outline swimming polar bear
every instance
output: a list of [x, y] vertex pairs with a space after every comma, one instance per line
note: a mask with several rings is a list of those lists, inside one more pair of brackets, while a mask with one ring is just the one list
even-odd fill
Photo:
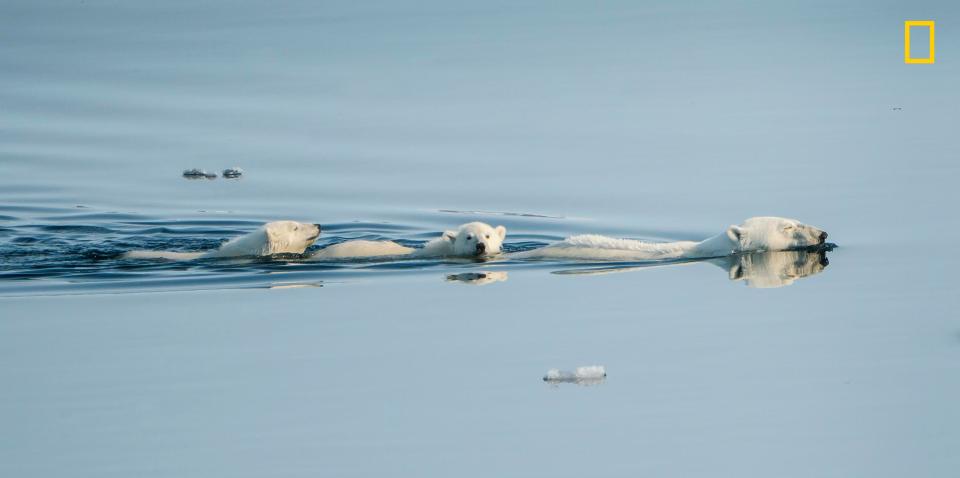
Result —
[[309, 260], [353, 259], [395, 256], [426, 257], [486, 257], [499, 254], [506, 235], [506, 229], [503, 225], [494, 227], [481, 222], [471, 222], [460, 226], [454, 231], [446, 231], [438, 238], [430, 241], [422, 248], [411, 248], [389, 241], [354, 240], [332, 245], [320, 250], [311, 256]]
[[125, 253], [122, 257], [126, 259], [147, 259], [190, 260], [202, 258], [216, 258], [250, 256], [264, 256], [283, 253], [301, 254], [320, 236], [321, 228], [320, 224], [311, 224], [292, 221], [276, 221], [267, 223], [250, 233], [233, 239], [225, 243], [218, 249], [206, 252], [133, 251]]
[[526, 259], [567, 259], [609, 261], [636, 261], [707, 258], [721, 257], [737, 253], [789, 250], [824, 244], [828, 234], [815, 227], [803, 224], [796, 220], [777, 217], [754, 217], [748, 219], [741, 225], [732, 225], [723, 233], [700, 242], [688, 241], [653, 243], [628, 239], [619, 239], [596, 235], [578, 235], [538, 249], [512, 254], [511, 258]]

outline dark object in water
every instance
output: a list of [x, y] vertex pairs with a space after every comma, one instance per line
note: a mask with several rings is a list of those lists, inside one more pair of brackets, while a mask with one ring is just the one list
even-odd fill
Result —
[[229, 168], [222, 171], [222, 177], [229, 179], [235, 179], [240, 178], [243, 174], [243, 169], [235, 167], [233, 168]]
[[212, 180], [217, 178], [217, 173], [210, 173], [206, 171], [201, 169], [194, 168], [192, 169], [184, 170], [182, 174], [184, 178], [189, 179], [208, 179]]
[[447, 281], [461, 281], [468, 282], [475, 281], [487, 278], [487, 274], [482, 272], [480, 273], [469, 273], [453, 274], [447, 275]]

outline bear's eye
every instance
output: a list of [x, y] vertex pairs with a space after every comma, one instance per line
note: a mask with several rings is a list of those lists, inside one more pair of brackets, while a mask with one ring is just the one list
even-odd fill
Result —
[[467, 238], [467, 240], [473, 240], [473, 236], [472, 235], [468, 235]]
[[491, 237], [488, 235], [486, 235], [485, 238], [488, 239]]

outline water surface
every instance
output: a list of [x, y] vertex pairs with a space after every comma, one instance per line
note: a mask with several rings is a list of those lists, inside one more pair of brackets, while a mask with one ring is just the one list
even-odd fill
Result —
[[[0, 474], [7, 476], [873, 476], [953, 476], [957, 467], [960, 331], [954, 253], [960, 227], [950, 207], [958, 202], [957, 82], [957, 6], [946, 2], [819, 2], [793, 6], [735, 1], [668, 3], [492, 2], [469, 4], [445, 3], [14, 1], [0, 4], [0, 374]], [[651, 240], [700, 240], [757, 214], [794, 217], [826, 230], [838, 245], [824, 268], [819, 256], [762, 256], [669, 265], [440, 261], [309, 263], [293, 256], [260, 261], [136, 262], [118, 257], [130, 249], [204, 250], [275, 219], [324, 224], [319, 246], [350, 238], [393, 239], [415, 246], [460, 223], [479, 220], [508, 227], [507, 250], [523, 250], [583, 232]], [[902, 20], [927, 18], [938, 21], [936, 65], [902, 63]], [[609, 377], [593, 387], [542, 382], [546, 370], [605, 364]], [[219, 171], [236, 165], [246, 171], [241, 179], [185, 180], [184, 169]], [[747, 281], [742, 267], [774, 272]]]

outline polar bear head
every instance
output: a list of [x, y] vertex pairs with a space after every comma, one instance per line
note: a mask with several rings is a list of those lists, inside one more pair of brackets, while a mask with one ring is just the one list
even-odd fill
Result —
[[443, 241], [449, 242], [452, 247], [452, 255], [459, 256], [487, 256], [499, 254], [506, 234], [506, 228], [502, 226], [493, 227], [481, 222], [472, 222], [460, 226], [456, 231], [445, 231], [442, 237]]
[[778, 251], [797, 249], [824, 244], [827, 237], [827, 233], [815, 227], [807, 225], [793, 219], [774, 217], [754, 217], [748, 219], [741, 225], [731, 225], [726, 232], [726, 236], [735, 243], [735, 250], [739, 252]]
[[291, 253], [301, 254], [319, 237], [322, 227], [318, 224], [301, 223], [293, 221], [276, 221], [265, 224], [262, 229], [266, 237], [266, 250], [268, 254]]

